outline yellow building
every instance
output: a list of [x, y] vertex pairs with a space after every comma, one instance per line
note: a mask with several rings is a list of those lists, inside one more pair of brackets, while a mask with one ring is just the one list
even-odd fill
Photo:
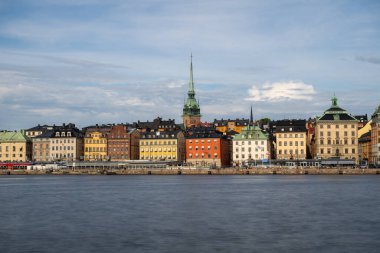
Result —
[[143, 160], [168, 161], [176, 161], [181, 162], [185, 160], [185, 140], [183, 132], [179, 130], [175, 131], [153, 132], [146, 132], [141, 134], [141, 137], [139, 142], [140, 146], [140, 159]]
[[88, 128], [86, 131], [84, 139], [84, 160], [87, 161], [103, 161], [108, 160], [107, 145], [107, 135], [110, 131], [111, 128], [107, 126], [108, 127], [100, 127]]
[[231, 119], [223, 120], [225, 119], [217, 120], [215, 119], [213, 124], [219, 132], [225, 133], [229, 131], [234, 131], [238, 133], [241, 133], [243, 129], [244, 128], [248, 126], [249, 122], [249, 120], [247, 119], [241, 119], [229, 120]]
[[276, 139], [276, 159], [283, 160], [293, 160], [306, 159], [307, 153], [307, 137], [306, 120], [282, 120], [273, 122], [273, 129], [275, 129], [274, 135]]
[[30, 138], [26, 136], [24, 132], [13, 132], [5, 131], [0, 133], [0, 162], [23, 162], [32, 160], [32, 143]]
[[352, 116], [345, 110], [339, 107], [337, 101], [337, 99], [334, 95], [332, 99], [332, 106], [324, 112], [323, 116], [317, 119], [315, 134], [317, 158], [327, 159], [330, 158], [353, 159], [358, 162], [359, 155], [358, 146], [358, 120]]

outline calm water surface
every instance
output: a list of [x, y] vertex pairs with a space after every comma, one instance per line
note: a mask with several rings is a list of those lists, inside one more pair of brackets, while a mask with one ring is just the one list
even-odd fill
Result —
[[0, 252], [218, 252], [380, 252], [380, 176], [251, 176], [4, 176], [0, 177]]

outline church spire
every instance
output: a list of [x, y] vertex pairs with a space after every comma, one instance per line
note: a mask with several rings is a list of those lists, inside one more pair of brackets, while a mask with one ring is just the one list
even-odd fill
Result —
[[190, 72], [189, 87], [188, 95], [190, 98], [194, 98], [195, 94], [194, 88], [193, 75], [193, 70], [192, 59], [192, 55], [191, 53], [191, 57]]
[[252, 105], [251, 106], [250, 116], [249, 125], [253, 125], [253, 118]]

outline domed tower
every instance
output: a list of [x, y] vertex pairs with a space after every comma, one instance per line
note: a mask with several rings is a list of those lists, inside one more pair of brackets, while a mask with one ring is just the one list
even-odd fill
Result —
[[201, 122], [201, 118], [199, 102], [195, 99], [195, 95], [193, 77], [193, 75], [192, 56], [191, 55], [190, 74], [188, 96], [183, 108], [183, 115], [182, 115], [184, 127], [188, 128], [192, 126], [199, 126]]

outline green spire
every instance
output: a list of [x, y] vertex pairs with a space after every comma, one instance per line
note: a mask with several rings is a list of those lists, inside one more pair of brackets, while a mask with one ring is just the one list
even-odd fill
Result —
[[194, 84], [193, 77], [192, 55], [191, 53], [190, 73], [189, 85], [188, 96], [186, 101], [184, 105], [183, 111], [183, 115], [194, 116], [200, 116], [200, 112], [199, 101], [197, 103], [197, 100], [195, 98]]
[[189, 97], [194, 98], [195, 96], [194, 86], [193, 77], [193, 70], [192, 59], [192, 55], [191, 53], [191, 57], [190, 72], [189, 87], [188, 95]]
[[337, 97], [335, 96], [335, 92], [332, 98], [331, 97], [332, 105], [333, 106], [335, 107], [338, 106], [337, 100], [338, 101]]

